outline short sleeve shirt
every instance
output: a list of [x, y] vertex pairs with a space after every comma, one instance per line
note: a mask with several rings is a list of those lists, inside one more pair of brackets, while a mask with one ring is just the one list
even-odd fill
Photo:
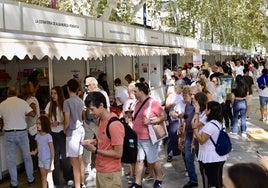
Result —
[[[203, 145], [199, 144], [199, 147], [198, 160], [203, 162], [204, 163], [208, 163], [224, 161], [227, 159], [227, 155], [221, 156], [218, 155], [215, 150], [215, 146], [214, 145], [210, 139], [208, 139]], [[214, 125], [211, 121], [206, 123], [200, 130], [199, 132], [200, 134], [203, 132], [207, 134], [216, 142], [218, 138], [220, 130], [215, 126], [217, 125], [220, 129], [221, 129], [223, 125], [218, 122], [214, 120], [212, 120], [216, 125]]]
[[[63, 113], [57, 106], [56, 109], [56, 120], [59, 122], [63, 122], [64, 118]], [[64, 125], [60, 124], [56, 127], [51, 127], [51, 131], [57, 133], [61, 132], [63, 130], [63, 126]], [[49, 102], [46, 107], [45, 109], [45, 113], [48, 114], [49, 114], [49, 110], [50, 106], [51, 103]], [[55, 119], [53, 115], [52, 117], [52, 121], [55, 121]]]
[[[114, 116], [114, 113], [113, 115], [111, 114], [108, 118], [99, 121], [98, 136], [98, 149], [103, 150], [111, 150], [113, 146], [116, 146], [123, 145], [125, 132], [124, 131], [124, 127], [122, 123], [118, 121], [115, 121], [111, 123], [109, 127], [109, 131], [111, 138], [111, 139], [108, 138], [106, 134], [106, 130], [107, 124], [110, 118]], [[97, 153], [96, 160], [96, 170], [103, 173], [116, 172], [121, 170], [121, 159], [118, 159], [98, 154]]]
[[32, 111], [32, 109], [26, 101], [17, 97], [8, 97], [7, 99], [0, 104], [0, 117], [3, 118], [4, 122], [4, 130], [21, 129], [25, 129], [27, 128], [27, 124], [25, 119], [26, 115], [27, 114]]
[[68, 136], [68, 137], [72, 135], [72, 131], [78, 128], [83, 125], [82, 114], [84, 108], [84, 104], [82, 100], [77, 96], [73, 96], [68, 99], [64, 101], [63, 110], [63, 112], [69, 112], [70, 114], [69, 126], [68, 127], [66, 131], [66, 136]]
[[35, 138], [36, 142], [37, 140], [38, 146], [38, 154], [39, 160], [43, 161], [50, 160], [51, 156], [50, 158], [50, 150], [49, 143], [52, 143], [52, 136], [50, 134], [46, 134], [42, 135], [38, 133]]
[[33, 126], [35, 125], [38, 118], [39, 116], [40, 118], [40, 109], [38, 99], [37, 101], [36, 97], [32, 97], [34, 96], [30, 97], [25, 101], [30, 105], [33, 103], [35, 104], [36, 108], [36, 115], [34, 117], [28, 116], [27, 115], [26, 120], [28, 127], [28, 128]]
[[[150, 98], [143, 106], [137, 115], [133, 123], [133, 128], [136, 133], [137, 133], [138, 139], [150, 139], [148, 130], [148, 126], [144, 124], [144, 118], [147, 116], [148, 112], [147, 113], [149, 106], [150, 100], [153, 100], [152, 103], [151, 109], [149, 114], [149, 118], [153, 118], [159, 116], [163, 111], [163, 109], [160, 103], [157, 101], [151, 98]], [[136, 105], [134, 110], [133, 115], [135, 115], [137, 111], [140, 107], [143, 104], [139, 101]]]

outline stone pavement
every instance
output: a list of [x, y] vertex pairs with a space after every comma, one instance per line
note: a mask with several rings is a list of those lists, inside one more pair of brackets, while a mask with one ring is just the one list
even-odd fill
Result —
[[[259, 107], [258, 95], [255, 92], [254, 96], [252, 109], [250, 113], [250, 119], [247, 123], [249, 134], [248, 133], [249, 139], [244, 139], [239, 135], [231, 138], [233, 145], [233, 149], [229, 155], [229, 157], [224, 166], [224, 170], [229, 166], [236, 163], [245, 162], [253, 162], [258, 163], [257, 158], [256, 149], [263, 155], [268, 155], [268, 139], [266, 130], [268, 130], [268, 124], [260, 121], [259, 122], [260, 114], [255, 112]], [[184, 164], [181, 156], [174, 157], [171, 163], [166, 162], [166, 152], [165, 146], [161, 145], [159, 149], [160, 153], [159, 157], [161, 158], [164, 175], [162, 188], [179, 188], [188, 182], [188, 177], [185, 176]], [[19, 175], [19, 180], [20, 178], [19, 188], [24, 188], [28, 187], [26, 182], [25, 175], [24, 173]], [[153, 188], [153, 180], [149, 181], [143, 181], [143, 188]], [[202, 182], [199, 171], [198, 162], [196, 160], [196, 171], [198, 174], [199, 180], [199, 187], [202, 187]], [[127, 188], [128, 186], [126, 176], [122, 175], [122, 182], [123, 188]], [[87, 187], [94, 188], [94, 178], [90, 178], [92, 179], [87, 181]], [[9, 181], [5, 180], [0, 186], [2, 188], [7, 188], [9, 185]], [[31, 187], [37, 188], [41, 188], [40, 181], [36, 181], [36, 184]], [[36, 171], [37, 179], [40, 177]], [[124, 172], [124, 170], [122, 174], [126, 173]], [[253, 130], [253, 132], [249, 132]], [[258, 133], [262, 132], [262, 134]], [[125, 169], [127, 170], [127, 166]]]

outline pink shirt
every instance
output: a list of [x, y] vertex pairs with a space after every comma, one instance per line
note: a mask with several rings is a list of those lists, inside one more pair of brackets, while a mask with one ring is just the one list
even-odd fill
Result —
[[[106, 130], [107, 124], [110, 118], [116, 115], [114, 114], [110, 114], [112, 115], [107, 118], [108, 119], [100, 120], [99, 124], [98, 133], [98, 149], [103, 150], [111, 150], [113, 146], [123, 145], [124, 137], [125, 133], [124, 130], [124, 126], [119, 121], [115, 121], [111, 123], [109, 127], [109, 131], [111, 138], [111, 139], [108, 138], [106, 134]], [[96, 170], [99, 172], [105, 173], [121, 171], [121, 160], [120, 158], [118, 159], [110, 157], [105, 156], [97, 153], [96, 158]]]
[[[138, 139], [150, 139], [148, 130], [148, 126], [145, 124], [144, 123], [144, 119], [147, 115], [147, 110], [149, 106], [150, 100], [153, 100], [150, 113], [149, 114], [149, 118], [152, 118], [160, 116], [160, 115], [163, 111], [163, 109], [161, 105], [158, 101], [156, 101], [153, 99], [149, 99], [144, 105], [137, 115], [133, 123], [133, 128], [136, 133], [137, 133]], [[133, 116], [135, 115], [137, 111], [140, 107], [142, 103], [139, 100], [136, 105], [134, 111]]]

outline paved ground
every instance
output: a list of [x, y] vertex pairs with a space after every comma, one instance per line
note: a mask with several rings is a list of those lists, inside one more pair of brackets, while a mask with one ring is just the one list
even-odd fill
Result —
[[[254, 104], [251, 110], [250, 115], [251, 119], [247, 122], [248, 130], [254, 132], [249, 134], [249, 138], [255, 138], [253, 139], [244, 139], [240, 136], [232, 137], [233, 149], [229, 156], [229, 157], [224, 166], [224, 170], [225, 169], [233, 164], [241, 162], [257, 162], [257, 158], [256, 151], [257, 150], [264, 155], [268, 155], [268, 139], [267, 132], [263, 130], [268, 130], [268, 124], [259, 121], [260, 114], [256, 110], [259, 106], [258, 97], [256, 93], [254, 96]], [[162, 163], [164, 173], [163, 182], [163, 188], [175, 188], [182, 187], [188, 181], [188, 177], [185, 177], [184, 165], [181, 156], [175, 157], [171, 163], [167, 163], [166, 160], [165, 148], [163, 145], [159, 148], [160, 150], [160, 156]], [[20, 188], [24, 188], [28, 187], [25, 177], [25, 173], [21, 173], [19, 177], [20, 182], [19, 185]], [[143, 188], [149, 188], [153, 187], [153, 181], [143, 181]], [[196, 170], [199, 176], [199, 187], [203, 187], [202, 186], [200, 174], [198, 168], [198, 164], [196, 161]], [[128, 187], [126, 176], [122, 176], [123, 187], [126, 188]], [[0, 186], [2, 188], [7, 188], [9, 185], [9, 180], [5, 180]], [[94, 179], [87, 182], [88, 186], [86, 187], [94, 188]], [[40, 182], [36, 181], [36, 183], [31, 187], [37, 188], [41, 187]], [[36, 174], [37, 179], [40, 178], [38, 170], [35, 174]]]

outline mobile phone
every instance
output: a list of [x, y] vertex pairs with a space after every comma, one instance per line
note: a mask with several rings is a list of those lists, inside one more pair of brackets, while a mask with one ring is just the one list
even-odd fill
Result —
[[258, 155], [261, 155], [259, 151], [257, 149], [256, 152]]

